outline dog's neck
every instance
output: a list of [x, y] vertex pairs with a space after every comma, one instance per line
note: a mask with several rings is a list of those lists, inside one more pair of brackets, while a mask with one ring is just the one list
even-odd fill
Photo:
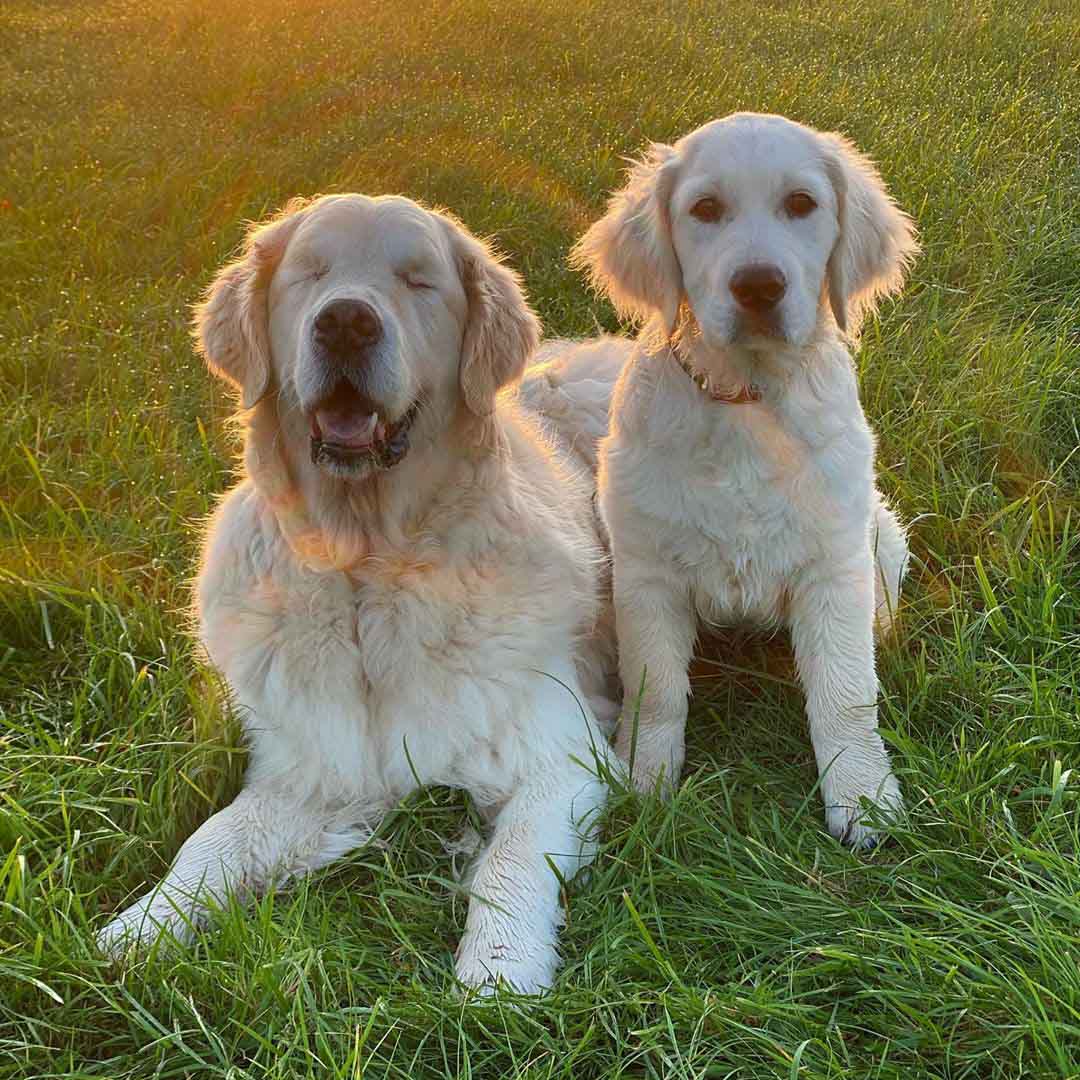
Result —
[[795, 371], [803, 360], [803, 350], [781, 345], [774, 349], [765, 350], [736, 345], [719, 348], [707, 345], [700, 337], [671, 343], [672, 353], [686, 372], [687, 377], [699, 387], [703, 396], [720, 404], [743, 404], [765, 399], [773, 399], [782, 394]]
[[445, 491], [457, 491], [457, 504], [467, 506], [469, 489], [492, 486], [501, 461], [498, 417], [484, 420], [461, 415], [440, 438], [421, 437], [399, 464], [356, 481], [328, 475], [310, 460], [306, 428], [301, 417], [289, 412], [279, 417], [276, 401], [269, 397], [249, 415], [245, 451], [247, 472], [274, 513], [280, 528], [297, 559], [311, 569], [361, 571], [364, 566], [417, 560], [419, 544], [438, 549], [446, 525], [455, 515], [442, 513]]

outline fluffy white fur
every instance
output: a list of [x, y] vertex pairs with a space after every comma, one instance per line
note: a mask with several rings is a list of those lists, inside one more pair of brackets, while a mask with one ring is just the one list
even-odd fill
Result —
[[[626, 361], [613, 398], [611, 428], [600, 453], [600, 501], [614, 556], [614, 593], [625, 710], [616, 745], [641, 790], [650, 789], [661, 775], [674, 782], [683, 764], [689, 682], [687, 670], [699, 624], [751, 623], [790, 627], [831, 833], [854, 846], [870, 843], [875, 835], [860, 805], [866, 799], [896, 813], [901, 797], [877, 728], [874, 623], [889, 625], [908, 558], [905, 531], [874, 486], [874, 439], [861, 407], [847, 344], [878, 297], [897, 290], [916, 247], [912, 223], [890, 200], [875, 169], [848, 141], [775, 116], [741, 113], [706, 125], [671, 146], [654, 145], [571, 256], [624, 313], [646, 323], [636, 343], [610, 338], [562, 349], [603, 358], [605, 368]], [[765, 318], [743, 310], [729, 286], [741, 267], [772, 266], [787, 285], [782, 299]], [[725, 403], [702, 391], [679, 363], [679, 357], [721, 392], [760, 392], [758, 402]], [[791, 193], [803, 193], [815, 205], [804, 216], [792, 213]], [[636, 744], [632, 745], [632, 711], [645, 672]]]
[[[419, 785], [442, 784], [467, 789], [490, 823], [490, 836], [471, 872], [471, 903], [457, 953], [457, 976], [468, 986], [488, 986], [500, 980], [531, 993], [550, 984], [556, 967], [561, 888], [548, 860], [568, 879], [590, 858], [594, 817], [606, 792], [593, 767], [615, 713], [605, 680], [615, 667], [601, 590], [604, 556], [593, 506], [592, 442], [579, 432], [604, 430], [607, 400], [590, 392], [589, 373], [551, 365], [500, 396], [497, 390], [520, 376], [539, 332], [515, 276], [454, 220], [403, 199], [346, 195], [295, 205], [250, 235], [242, 258], [222, 270], [197, 315], [197, 337], [210, 367], [239, 387], [244, 405], [246, 477], [225, 497], [209, 527], [197, 589], [200, 636], [210, 659], [224, 674], [243, 716], [251, 754], [242, 793], [185, 842], [162, 883], [103, 927], [99, 944], [114, 955], [152, 940], [164, 929], [184, 940], [228, 892], [250, 893], [325, 865], [366, 840], [386, 811]], [[419, 400], [408, 454], [390, 469], [312, 463], [310, 419], [339, 373], [314, 344], [314, 320], [327, 304], [342, 297], [365, 300], [379, 312], [384, 336], [362, 372], [363, 386], [389, 424]], [[582, 404], [567, 412], [567, 388], [582, 376]], [[578, 434], [576, 449], [562, 438], [562, 431]]]

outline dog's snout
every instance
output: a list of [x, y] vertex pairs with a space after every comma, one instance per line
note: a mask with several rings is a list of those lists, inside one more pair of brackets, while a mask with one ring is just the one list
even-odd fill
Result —
[[747, 310], [760, 312], [769, 310], [777, 304], [786, 292], [786, 279], [778, 267], [764, 264], [758, 264], [744, 267], [736, 271], [729, 282], [729, 288], [739, 305]]
[[368, 302], [358, 300], [339, 299], [329, 303], [319, 312], [314, 323], [314, 335], [317, 342], [331, 356], [337, 359], [347, 360], [361, 354], [379, 342], [382, 336], [382, 324], [377, 312]]

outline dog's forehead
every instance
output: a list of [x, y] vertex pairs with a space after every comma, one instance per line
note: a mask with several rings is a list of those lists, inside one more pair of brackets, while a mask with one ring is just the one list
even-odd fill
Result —
[[396, 196], [372, 198], [360, 194], [327, 198], [310, 209], [290, 248], [290, 255], [303, 259], [315, 259], [332, 264], [363, 256], [367, 260], [384, 259], [393, 263], [443, 255], [446, 247], [444, 232], [435, 216], [411, 200]]
[[713, 122], [692, 133], [679, 146], [685, 164], [685, 176], [725, 181], [749, 192], [765, 192], [794, 178], [822, 170], [822, 155], [816, 134], [801, 125], [772, 116], [747, 116]]

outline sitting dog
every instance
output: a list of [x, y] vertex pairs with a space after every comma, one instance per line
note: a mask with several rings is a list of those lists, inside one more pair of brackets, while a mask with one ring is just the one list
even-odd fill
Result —
[[911, 221], [891, 201], [876, 170], [847, 140], [771, 115], [739, 114], [707, 124], [671, 146], [654, 144], [571, 255], [623, 315], [646, 321], [636, 342], [604, 338], [563, 349], [626, 362], [613, 397], [610, 433], [600, 448], [600, 503], [613, 548], [616, 627], [626, 701], [616, 745], [640, 789], [650, 789], [661, 775], [673, 783], [682, 769], [689, 683], [687, 670], [699, 623], [787, 625], [791, 632], [831, 834], [852, 846], [868, 846], [876, 835], [861, 806], [868, 799], [895, 814], [901, 797], [877, 728], [873, 625], [889, 626], [908, 558], [905, 531], [874, 486], [874, 438], [862, 412], [848, 345], [879, 297], [897, 291], [917, 247]]
[[[523, 993], [549, 986], [556, 968], [561, 882], [591, 858], [592, 825], [606, 793], [595, 763], [604, 757], [605, 734], [593, 710], [615, 719], [605, 680], [614, 668], [613, 641], [603, 614], [604, 551], [598, 533], [588, 438], [577, 451], [561, 432], [589, 422], [599, 432], [606, 421], [606, 401], [570, 410], [549, 377], [529, 380], [527, 405], [516, 390], [497, 392], [519, 378], [538, 339], [538, 324], [514, 275], [456, 221], [399, 197], [339, 195], [296, 204], [250, 234], [242, 258], [222, 269], [197, 313], [196, 336], [210, 369], [239, 388], [244, 411], [246, 476], [219, 505], [206, 538], [196, 594], [201, 642], [240, 707], [251, 754], [242, 792], [187, 840], [161, 883], [104, 927], [99, 944], [114, 956], [167, 930], [183, 940], [229, 892], [250, 893], [325, 865], [368, 839], [386, 811], [421, 784], [468, 789], [492, 832], [471, 873], [471, 901], [457, 953], [456, 976], [467, 986], [489, 986], [501, 979]], [[547, 422], [537, 412], [550, 397], [563, 417]]]

